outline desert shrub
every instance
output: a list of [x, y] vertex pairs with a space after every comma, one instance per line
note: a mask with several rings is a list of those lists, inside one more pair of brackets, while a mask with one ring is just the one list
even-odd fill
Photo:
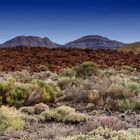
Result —
[[36, 85], [40, 87], [45, 87], [47, 84], [48, 83], [42, 80], [37, 79], [33, 79], [31, 82], [31, 84]]
[[80, 113], [74, 112], [70, 112], [69, 114], [64, 117], [63, 122], [66, 122], [77, 123], [86, 121], [88, 117], [85, 115]]
[[26, 70], [21, 70], [23, 71], [17, 71], [12, 75], [14, 79], [18, 82], [23, 83], [30, 83], [33, 78], [31, 74]]
[[28, 101], [29, 104], [34, 104], [42, 102], [46, 102], [45, 103], [47, 102], [54, 101], [57, 95], [58, 91], [58, 87], [52, 83], [48, 83], [41, 80], [34, 80], [32, 81], [33, 87], [32, 85], [32, 90], [29, 96]]
[[30, 88], [28, 86], [22, 85], [17, 85], [17, 86], [8, 92], [6, 96], [6, 101], [9, 105], [19, 107], [26, 104], [27, 103], [28, 95], [30, 91]]
[[76, 76], [76, 72], [71, 68], [66, 68], [68, 69], [64, 69], [59, 75], [61, 77], [71, 77], [71, 78]]
[[136, 103], [129, 100], [130, 99], [126, 99], [124, 100], [123, 100], [119, 102], [119, 106], [121, 110], [128, 110], [126, 109], [131, 110], [135, 110], [136, 108]]
[[13, 79], [9, 79], [11, 80], [4, 81], [0, 83], [0, 100], [1, 104], [6, 104], [6, 99], [7, 93], [15, 87], [16, 81]]
[[67, 115], [71, 112], [75, 112], [75, 109], [68, 106], [61, 106], [57, 108], [56, 107], [56, 111], [62, 115], [66, 116]]
[[129, 128], [134, 127], [128, 123], [124, 121], [122, 121], [116, 117], [111, 116], [107, 116], [101, 115], [102, 116], [94, 115], [96, 116], [91, 117], [85, 124], [83, 128], [85, 129], [82, 131], [86, 131], [88, 132], [93, 130], [94, 129], [99, 128], [97, 127], [109, 128], [113, 130], [118, 130], [125, 129], [125, 130]]
[[43, 90], [42, 97], [42, 101], [45, 102], [54, 101], [56, 97], [57, 93], [57, 87], [52, 83], [47, 83], [46, 86], [41, 90]]
[[48, 109], [45, 111], [41, 113], [40, 117], [41, 121], [47, 121], [52, 120], [56, 121], [69, 122], [77, 123], [82, 121], [86, 121], [88, 117], [88, 116], [85, 115], [80, 113], [75, 112], [75, 109], [68, 106], [61, 106], [57, 108], [52, 110]]
[[25, 123], [24, 120], [24, 115], [19, 111], [14, 108], [10, 108], [5, 106], [2, 106], [0, 109], [0, 131], [10, 131], [23, 129]]
[[84, 78], [84, 79], [88, 78], [93, 75], [97, 73], [98, 73], [98, 68], [97, 64], [94, 63], [90, 61], [85, 61], [87, 62], [84, 62], [79, 66], [75, 68], [76, 74], [77, 77]]
[[137, 97], [137, 96], [129, 100], [133, 103], [135, 103], [135, 109], [140, 110], [140, 97], [139, 96]]
[[140, 83], [139, 83], [132, 81], [127, 81], [124, 85], [124, 87], [128, 89], [137, 95], [140, 93]]
[[125, 65], [121, 67], [121, 70], [130, 71], [131, 72], [136, 71], [136, 69], [130, 66]]
[[115, 84], [111, 84], [111, 86], [109, 88], [108, 92], [110, 97], [116, 99], [123, 99], [124, 98], [123, 93], [123, 89], [125, 88], [121, 85]]
[[96, 129], [95, 129], [92, 131], [86, 134], [81, 134], [73, 136], [72, 136], [65, 138], [59, 138], [62, 140], [138, 140], [140, 139], [140, 135], [139, 134], [135, 134], [131, 132], [125, 130], [125, 131], [123, 130], [117, 131], [106, 128], [100, 127]]
[[111, 98], [116, 99], [122, 99], [131, 98], [137, 95], [134, 94], [136, 93], [134, 92], [136, 91], [132, 90], [126, 86], [119, 84], [111, 84], [111, 85], [108, 90], [108, 94]]
[[72, 100], [78, 102], [88, 102], [88, 97], [92, 92], [93, 94], [93, 87], [94, 89], [93, 83], [92, 81], [85, 79], [87, 80], [77, 78], [73, 81], [72, 81], [67, 85], [65, 90], [63, 94], [64, 98], [64, 99], [68, 100]]
[[43, 65], [41, 65], [37, 67], [37, 72], [49, 71], [47, 70], [49, 70], [47, 66]]
[[63, 77], [63, 76], [58, 79], [58, 84], [61, 89], [65, 89], [67, 85], [75, 79], [74, 77]]
[[[132, 99], [136, 99], [135, 97], [139, 98], [138, 97], [138, 96], [140, 92], [140, 88], [139, 90], [140, 86], [139, 83], [132, 81], [127, 81], [123, 84], [111, 84], [111, 86], [110, 86], [108, 91], [108, 95], [111, 99], [108, 100], [107, 103], [108, 104], [112, 102], [112, 103], [112, 107], [116, 105], [115, 104], [113, 104], [113, 102], [115, 103], [116, 101], [116, 104], [121, 110], [125, 110], [127, 109], [131, 110], [138, 109], [139, 104], [138, 100], [134, 100]], [[111, 102], [109, 102], [110, 100]], [[117, 106], [115, 107], [117, 108]]]

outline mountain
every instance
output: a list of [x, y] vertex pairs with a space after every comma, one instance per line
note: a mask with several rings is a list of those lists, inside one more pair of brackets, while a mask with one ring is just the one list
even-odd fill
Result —
[[130, 43], [132, 44], [125, 45], [118, 49], [120, 51], [126, 52], [130, 52], [130, 51], [134, 53], [134, 54], [138, 54], [139, 53], [140, 55], [140, 42], [136, 42], [134, 43]]
[[60, 45], [53, 42], [48, 38], [46, 37], [43, 38], [34, 36], [18, 36], [10, 40], [5, 42], [6, 43], [1, 44], [0, 47], [6, 48], [10, 48], [20, 46], [24, 46], [37, 47], [41, 47], [56, 48], [60, 46]]
[[113, 40], [108, 39], [108, 38], [96, 35], [87, 35], [89, 36], [85, 36], [74, 41], [68, 43], [64, 45], [62, 45], [52, 42], [49, 38], [45, 37], [43, 38], [35, 36], [18, 36], [0, 45], [1, 48], [9, 48], [21, 46], [40, 47], [46, 47], [51, 48], [64, 47], [69, 48], [67, 47], [74, 48], [88, 48], [92, 49], [99, 48], [116, 48], [120, 47], [125, 44], [124, 43]]
[[117, 48], [122, 46], [123, 44], [124, 46], [124, 43], [113, 40], [108, 39], [108, 38], [97, 35], [87, 35], [89, 36], [85, 36], [83, 37], [68, 43], [64, 45], [65, 47], [78, 48], [92, 48], [90, 49], [99, 48]]

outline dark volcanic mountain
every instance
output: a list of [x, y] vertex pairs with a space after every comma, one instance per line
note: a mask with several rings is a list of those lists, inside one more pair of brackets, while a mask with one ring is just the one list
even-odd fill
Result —
[[5, 42], [6, 43], [1, 44], [0, 47], [6, 48], [10, 48], [20, 46], [24, 46], [37, 47], [41, 47], [56, 48], [60, 46], [60, 45], [53, 42], [48, 38], [46, 37], [43, 38], [34, 36], [18, 36], [10, 40]]
[[118, 48], [126, 44], [113, 40], [108, 39], [108, 38], [96, 35], [87, 35], [89, 36], [85, 36], [74, 41], [68, 43], [64, 45], [62, 45], [52, 42], [49, 38], [45, 37], [43, 38], [35, 36], [18, 36], [0, 45], [1, 48], [11, 48], [21, 46], [39, 47], [58, 48], [57, 47], [75, 48], [88, 48], [92, 49], [101, 48]]
[[78, 48], [90, 48], [92, 49], [97, 48], [116, 48], [120, 47], [124, 45], [124, 43], [113, 40], [108, 39], [108, 38], [96, 35], [87, 35], [89, 36], [85, 36], [74, 41], [68, 43], [64, 45], [65, 47]]

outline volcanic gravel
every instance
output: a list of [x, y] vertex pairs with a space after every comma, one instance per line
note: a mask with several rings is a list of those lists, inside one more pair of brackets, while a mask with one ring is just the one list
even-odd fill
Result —
[[87, 49], [67, 48], [55, 48], [51, 49], [39, 47], [18, 47], [14, 48], [0, 48], [0, 71], [20, 71], [24, 69], [28, 70], [35, 71], [38, 66], [42, 64], [48, 66], [49, 69], [53, 71], [59, 71], [65, 68], [70, 67], [76, 66], [80, 64], [85, 61], [93, 61], [98, 64], [101, 68], [104, 68], [113, 67], [117, 69], [124, 65], [128, 65], [136, 68], [140, 71], [140, 54], [136, 55], [130, 52], [128, 53], [119, 52], [116, 50], [112, 50], [106, 49], [108, 50], [100, 49], [95, 50]]

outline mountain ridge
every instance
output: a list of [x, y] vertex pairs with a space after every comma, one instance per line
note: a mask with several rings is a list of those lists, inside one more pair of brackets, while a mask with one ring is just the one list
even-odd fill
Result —
[[70, 47], [83, 48], [117, 48], [122, 46], [126, 43], [124, 43], [114, 40], [109, 39], [109, 38], [98, 35], [88, 35], [84, 36], [80, 38], [66, 44], [65, 45], [66, 47]]
[[0, 47], [3, 48], [9, 48], [21, 46], [25, 46], [38, 47], [43, 47], [56, 48], [60, 46], [60, 45], [56, 43], [51, 41], [50, 39], [46, 37], [42, 38], [37, 36], [17, 36], [7, 41], [2, 44], [0, 44]]
[[101, 48], [117, 48], [122, 46], [126, 44], [115, 40], [113, 40], [109, 39], [109, 38], [98, 35], [87, 35], [85, 36], [84, 36], [75, 40], [62, 45], [63, 44], [59, 44], [52, 41], [47, 37], [43, 37], [43, 38], [36, 36], [17, 36], [7, 41], [0, 45], [1, 48], [9, 48], [21, 46], [41, 47], [56, 48], [60, 47], [79, 48], [88, 48], [92, 49]]

